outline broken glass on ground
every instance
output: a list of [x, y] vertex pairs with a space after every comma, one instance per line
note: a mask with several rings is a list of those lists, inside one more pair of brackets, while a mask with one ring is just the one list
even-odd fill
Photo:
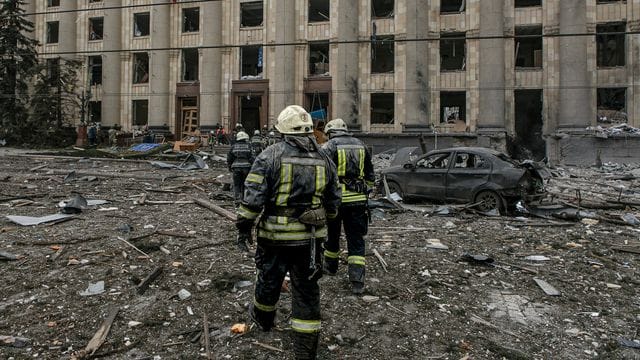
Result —
[[24, 226], [30, 226], [42, 224], [57, 221], [68, 218], [73, 217], [73, 215], [67, 214], [54, 214], [40, 217], [22, 216], [10, 215], [6, 216], [7, 219], [17, 224]]

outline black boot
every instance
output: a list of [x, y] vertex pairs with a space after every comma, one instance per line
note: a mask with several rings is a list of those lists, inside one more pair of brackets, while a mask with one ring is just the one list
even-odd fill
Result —
[[296, 360], [312, 360], [316, 359], [319, 339], [319, 333], [306, 333], [294, 332], [293, 336], [294, 338], [294, 352]]
[[365, 267], [361, 265], [349, 264], [348, 274], [352, 287], [352, 294], [362, 294], [364, 291]]
[[247, 243], [248, 238], [250, 238], [243, 234], [238, 234], [237, 239], [237, 248], [242, 252], [249, 252], [249, 249]]
[[328, 275], [333, 276], [337, 274], [338, 266], [338, 259], [330, 258], [326, 257], [324, 258], [323, 269], [323, 273]]
[[264, 312], [256, 309], [254, 304], [251, 304], [249, 310], [249, 314], [252, 320], [261, 330], [266, 332], [270, 331], [273, 326], [275, 319], [276, 312]]

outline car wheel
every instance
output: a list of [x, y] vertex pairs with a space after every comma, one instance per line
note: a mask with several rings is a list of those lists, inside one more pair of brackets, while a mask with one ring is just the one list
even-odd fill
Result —
[[475, 197], [474, 203], [479, 203], [476, 207], [479, 211], [483, 212], [487, 212], [495, 210], [502, 214], [504, 209], [502, 197], [494, 191], [486, 190], [478, 193]]
[[388, 184], [390, 194], [397, 193], [400, 197], [404, 199], [404, 195], [402, 190], [398, 183], [397, 183], [393, 181], [389, 181]]

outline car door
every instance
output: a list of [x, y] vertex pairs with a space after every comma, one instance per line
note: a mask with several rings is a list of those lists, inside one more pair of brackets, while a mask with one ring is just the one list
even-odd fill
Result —
[[434, 200], [444, 200], [446, 180], [446, 177], [450, 162], [451, 152], [438, 152], [436, 153], [428, 154], [414, 162], [415, 166], [407, 176], [407, 193], [417, 197]]
[[471, 201], [477, 189], [485, 184], [489, 181], [491, 172], [491, 163], [486, 157], [472, 152], [464, 151], [457, 151], [453, 157], [452, 163], [446, 179], [447, 186], [446, 193], [446, 200], [450, 201], [465, 202]]

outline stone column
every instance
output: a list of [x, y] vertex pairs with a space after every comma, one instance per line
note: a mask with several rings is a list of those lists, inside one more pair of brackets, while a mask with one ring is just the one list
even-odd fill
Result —
[[[66, 1], [62, 0], [60, 3], [60, 12], [59, 35], [59, 47], [58, 45], [59, 52], [75, 52], [77, 49], [77, 22], [80, 13], [75, 12], [78, 6], [79, 1]], [[77, 55], [73, 54], [62, 55], [62, 57], [74, 59]], [[85, 33], [82, 40], [86, 42], [88, 38], [88, 33]]]
[[[122, 105], [121, 84], [122, 80], [121, 67], [121, 53], [109, 51], [118, 50], [122, 48], [122, 9], [110, 9], [105, 10], [104, 23], [104, 32], [103, 47], [105, 51], [102, 56], [102, 102], [101, 106], [102, 116], [102, 125], [111, 126], [117, 124], [123, 125], [120, 116], [120, 112]], [[105, 0], [105, 7], [115, 7], [122, 6], [122, 0]]]
[[[411, 41], [409, 42], [401, 42], [396, 45], [397, 48], [404, 47], [405, 51], [405, 63], [404, 72], [399, 72], [396, 76], [402, 75], [403, 79], [398, 80], [404, 85], [399, 87], [407, 90], [395, 95], [405, 98], [401, 105], [404, 109], [404, 124], [412, 128], [422, 128], [427, 129], [429, 125], [429, 86], [430, 82], [429, 75], [429, 41]], [[430, 9], [423, 1], [415, 0], [406, 0], [404, 12], [396, 15], [396, 24], [403, 24], [407, 39], [427, 38], [429, 34], [429, 15]], [[399, 108], [396, 114], [402, 113]], [[399, 19], [402, 13], [404, 19]]]
[[[595, 106], [591, 102], [592, 97], [591, 78], [588, 67], [588, 42], [595, 40], [590, 37], [561, 37], [559, 41], [559, 52], [560, 84], [559, 99], [558, 130], [582, 129], [590, 124], [596, 116], [594, 110]], [[560, 34], [583, 33], [588, 32], [587, 21], [587, 2], [583, 0], [561, 0], [559, 6], [560, 15], [559, 28]]]
[[[221, 109], [222, 89], [222, 51], [218, 48], [203, 48], [200, 64], [200, 122], [201, 128], [205, 131], [212, 130], [215, 124], [217, 123], [222, 125]], [[205, 2], [201, 6], [202, 18], [206, 20], [202, 22], [203, 39], [203, 46], [213, 46], [222, 44], [222, 1]]]
[[[169, 50], [150, 51], [149, 109], [149, 129], [164, 130], [167, 125], [170, 129], [173, 124], [169, 124], [170, 118], [170, 101], [174, 101], [170, 95], [170, 88], [169, 84], [170, 74]], [[151, 14], [151, 48], [168, 48], [170, 45], [170, 11], [172, 5], [168, 5], [169, 1], [165, 0], [153, 0], [153, 4]]]
[[[295, 100], [295, 73], [294, 69], [295, 59], [295, 46], [278, 46], [276, 47], [264, 47], [263, 51], [268, 68], [266, 74], [269, 80], [269, 109], [270, 117], [277, 118], [279, 112], [287, 106], [293, 104]], [[296, 21], [295, 4], [294, 0], [277, 0], [279, 1], [266, 2], [267, 6], [266, 18], [267, 20], [266, 37], [267, 41], [264, 43], [291, 43], [295, 41], [296, 27]]]
[[[505, 49], [505, 39], [501, 38], [494, 39], [481, 39], [479, 46], [479, 85], [481, 89], [479, 93], [479, 105], [478, 132], [503, 132], [505, 128]], [[480, 13], [479, 37], [504, 36], [504, 1], [500, 0], [481, 1], [479, 7]]]
[[[355, 43], [330, 44], [330, 72], [332, 76], [332, 105], [333, 113], [330, 118], [339, 117], [345, 120], [349, 126], [362, 126], [362, 122], [359, 116], [360, 99], [358, 74], [359, 70], [359, 45]], [[331, 41], [358, 41], [358, 1], [345, 1], [331, 0]], [[362, 61], [370, 61], [369, 57]]]

